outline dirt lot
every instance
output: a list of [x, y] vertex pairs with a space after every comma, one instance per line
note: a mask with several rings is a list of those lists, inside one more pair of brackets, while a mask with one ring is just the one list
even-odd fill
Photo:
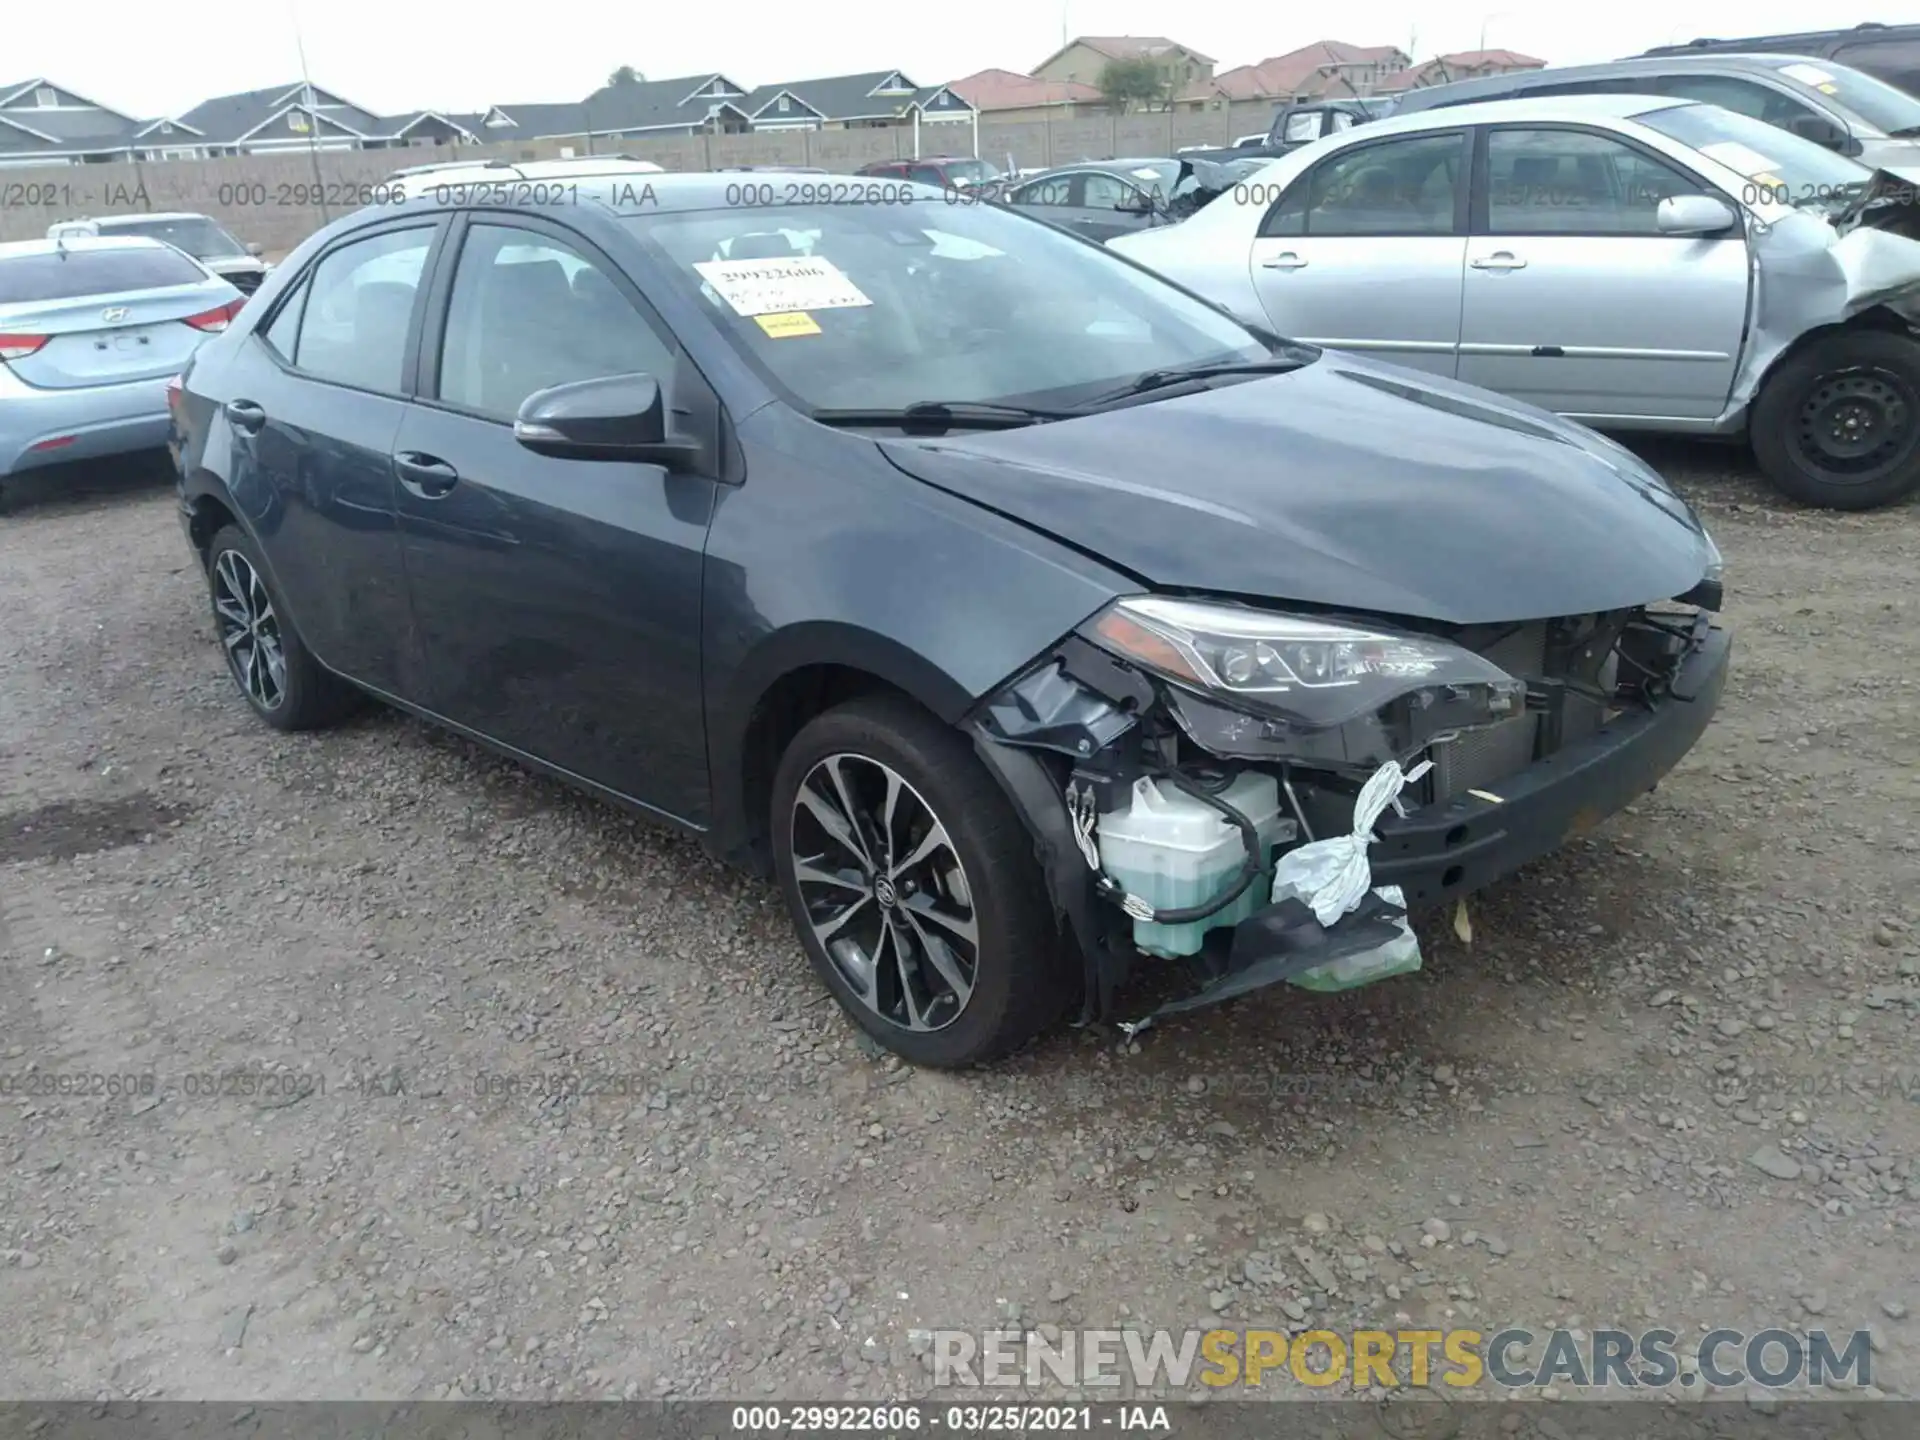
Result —
[[[1718, 722], [1672, 781], [1589, 839], [1476, 901], [1472, 947], [1433, 927], [1423, 973], [1339, 997], [1280, 989], [1141, 1037], [1064, 1030], [990, 1072], [918, 1074], [872, 1056], [815, 985], [771, 889], [728, 873], [675, 839], [390, 713], [321, 738], [285, 738], [253, 722], [228, 688], [168, 492], [151, 480], [65, 476], [0, 523], [0, 960], [0, 1175], [0, 1393], [10, 1397], [869, 1396], [923, 1390], [925, 1327], [1381, 1324], [1876, 1328], [1878, 1388], [1920, 1395], [1920, 1155], [1920, 766], [1920, 507], [1849, 519], [1779, 503], [1723, 451], [1650, 451], [1697, 501], [1728, 557], [1737, 670]], [[23, 1095], [19, 1075], [152, 1076], [152, 1094]], [[599, 1094], [536, 1094], [543, 1076], [590, 1077]], [[210, 1083], [230, 1067], [269, 1073], [243, 1086]]]

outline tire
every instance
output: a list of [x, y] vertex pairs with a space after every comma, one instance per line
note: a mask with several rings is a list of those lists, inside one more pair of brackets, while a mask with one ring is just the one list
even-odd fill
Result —
[[[252, 540], [234, 525], [216, 531], [207, 548], [207, 573], [214, 632], [235, 685], [254, 713], [273, 728], [291, 732], [319, 729], [338, 722], [358, 707], [362, 693], [321, 666], [303, 644]], [[276, 648], [280, 658], [277, 668], [271, 661]], [[235, 632], [244, 625], [248, 633], [243, 638]]]
[[[1029, 837], [1008, 800], [959, 733], [902, 697], [858, 698], [820, 715], [804, 726], [786, 750], [774, 776], [771, 822], [776, 873], [799, 937], [815, 969], [852, 1019], [880, 1044], [914, 1065], [956, 1069], [1005, 1055], [1059, 1019], [1072, 995], [1061, 937]], [[859, 851], [890, 850], [892, 861], [869, 864], [832, 834], [821, 807], [845, 826], [848, 802], [863, 815]], [[876, 825], [891, 787], [894, 802], [892, 843], [880, 842]], [[950, 981], [956, 973], [969, 987], [963, 999]], [[853, 911], [823, 939], [841, 909]], [[969, 916], [974, 939], [969, 947], [963, 923]], [[864, 970], [872, 976], [864, 991], [857, 982]]]
[[1827, 335], [1784, 363], [1768, 379], [1755, 404], [1750, 424], [1751, 443], [1762, 471], [1786, 495], [1809, 505], [1853, 512], [1894, 502], [1920, 486], [1920, 343], [1906, 336], [1877, 330], [1858, 330]]

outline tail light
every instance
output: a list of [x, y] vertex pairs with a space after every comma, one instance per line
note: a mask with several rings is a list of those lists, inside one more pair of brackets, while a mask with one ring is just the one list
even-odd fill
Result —
[[41, 335], [0, 333], [0, 361], [18, 360], [34, 354], [45, 345], [50, 337]]
[[216, 308], [184, 318], [187, 324], [208, 333], [219, 333], [225, 330], [233, 318], [237, 316], [244, 304], [244, 299], [239, 299]]
[[176, 374], [168, 378], [165, 387], [165, 393], [170, 414], [177, 415], [180, 410], [183, 392], [182, 376]]

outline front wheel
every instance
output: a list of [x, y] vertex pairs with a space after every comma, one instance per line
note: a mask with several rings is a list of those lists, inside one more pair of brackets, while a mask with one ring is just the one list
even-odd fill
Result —
[[1754, 406], [1750, 427], [1753, 450], [1765, 475], [1785, 494], [1806, 504], [1842, 510], [1866, 510], [1898, 500], [1920, 486], [1920, 343], [1907, 336], [1883, 331], [1863, 330], [1837, 333], [1818, 340], [1780, 366], [1768, 380]]
[[856, 1023], [887, 1048], [914, 1064], [951, 1069], [989, 1060], [1015, 1048], [1058, 1019], [1070, 997], [1060, 937], [1030, 840], [1007, 799], [959, 733], [903, 698], [870, 696], [840, 706], [809, 721], [786, 750], [774, 779], [771, 821], [777, 874], [803, 946], [817, 972]]

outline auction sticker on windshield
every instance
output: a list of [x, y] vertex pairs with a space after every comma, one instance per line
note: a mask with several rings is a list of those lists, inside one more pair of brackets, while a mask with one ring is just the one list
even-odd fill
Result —
[[1700, 145], [1700, 152], [1748, 178], [1756, 178], [1773, 170], [1776, 162], [1739, 142], [1722, 141]]
[[807, 312], [784, 312], [755, 316], [756, 322], [769, 337], [776, 338], [800, 335], [817, 335], [823, 333], [818, 323]]
[[828, 261], [814, 257], [779, 257], [747, 260], [715, 260], [695, 263], [693, 268], [740, 316], [753, 317], [794, 312], [867, 306], [873, 303], [846, 275]]
[[1832, 83], [1833, 77], [1830, 73], [1808, 64], [1796, 63], [1780, 67], [1780, 73], [1795, 79], [1811, 87], [1823, 89], [1828, 93], [1833, 93]]

